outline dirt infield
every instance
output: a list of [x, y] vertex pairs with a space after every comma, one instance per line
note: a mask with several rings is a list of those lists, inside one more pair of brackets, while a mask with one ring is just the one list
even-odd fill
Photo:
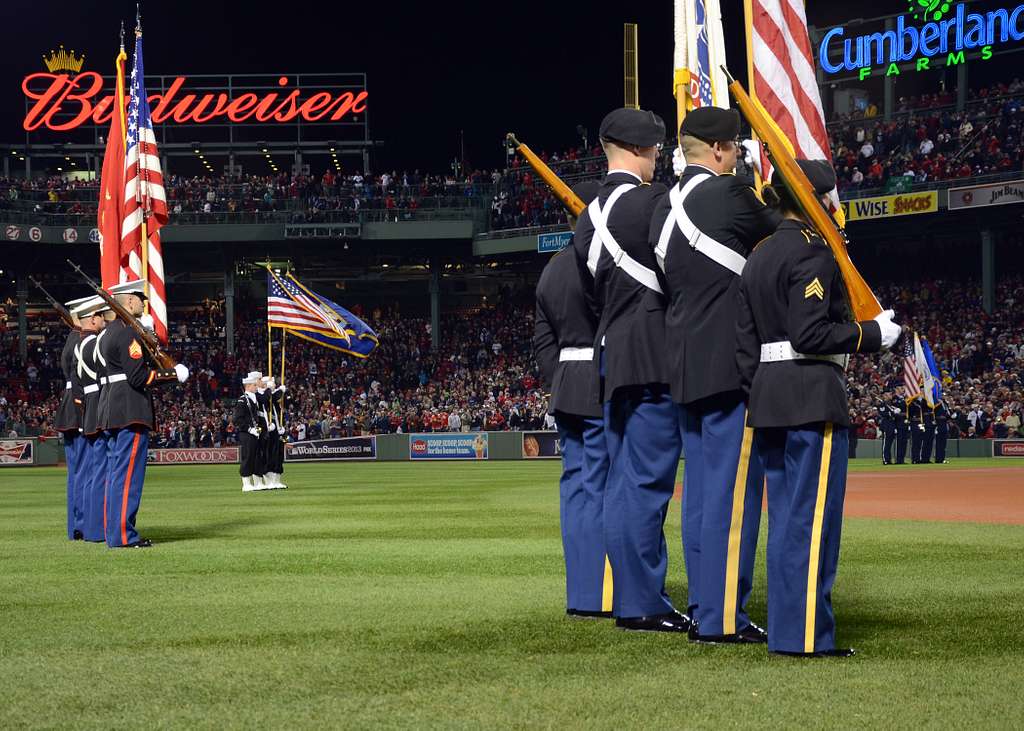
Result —
[[[844, 516], [910, 520], [968, 522], [1024, 525], [1024, 467], [946, 469], [938, 465], [933, 469], [903, 469], [895, 465], [878, 471], [866, 472], [850, 472], [848, 476]], [[677, 484], [676, 499], [681, 495], [681, 484]]]

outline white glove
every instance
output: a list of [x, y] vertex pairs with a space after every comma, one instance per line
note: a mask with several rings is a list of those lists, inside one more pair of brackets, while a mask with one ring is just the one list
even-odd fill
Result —
[[268, 431], [276, 431], [276, 424], [272, 421], [268, 426]]
[[761, 152], [762, 154], [761, 144], [757, 141], [748, 139], [744, 140], [739, 144], [745, 149], [744, 159], [747, 164], [755, 168], [759, 175], [763, 176], [763, 172], [761, 168]]
[[880, 325], [882, 344], [882, 349], [887, 350], [893, 346], [899, 338], [903, 329], [897, 324], [893, 322], [894, 315], [894, 311], [890, 309], [884, 311], [872, 319]]
[[271, 377], [264, 379], [267, 385], [270, 389], [274, 389], [275, 385], [275, 379]]
[[179, 382], [179, 383], [183, 383], [188, 379], [189, 375], [189, 369], [183, 364], [179, 363], [174, 366], [175, 373]]
[[248, 433], [255, 437], [259, 437], [259, 432], [260, 434], [259, 428], [255, 426], [248, 428]]
[[286, 392], [286, 386], [282, 384], [279, 388], [278, 386], [277, 392], [282, 393], [282, 394]]
[[155, 327], [153, 318], [151, 314], [145, 313], [138, 318], [141, 325], [146, 329], [150, 330], [154, 330]]
[[673, 152], [673, 157], [672, 166], [675, 177], [681, 177], [683, 174], [687, 164], [684, 156], [681, 147], [677, 146]]

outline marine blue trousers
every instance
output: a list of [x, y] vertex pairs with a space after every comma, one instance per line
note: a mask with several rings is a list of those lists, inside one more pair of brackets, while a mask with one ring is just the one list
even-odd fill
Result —
[[562, 471], [560, 482], [560, 516], [566, 571], [566, 605], [568, 609], [591, 612], [612, 611], [612, 575], [606, 556], [604, 529], [604, 500], [609, 461], [605, 439], [603, 419], [558, 413], [556, 419], [560, 440]]
[[76, 431], [63, 433], [67, 474], [66, 496], [67, 512], [67, 534], [69, 540], [75, 540], [75, 532], [82, 533], [84, 509], [83, 505], [82, 478], [82, 466], [85, 443], [84, 438]]
[[104, 518], [104, 501], [107, 478], [107, 442], [105, 433], [101, 432], [96, 435], [83, 437], [86, 443], [83, 460], [84, 502], [83, 536], [86, 541], [101, 542], [105, 541]]
[[132, 427], [107, 431], [107, 471], [108, 477], [105, 494], [105, 511], [106, 517], [105, 534], [108, 547], [122, 547], [139, 542], [139, 537], [135, 527], [143, 486], [148, 450], [148, 428]]
[[650, 385], [616, 389], [611, 400], [604, 404], [606, 441], [610, 460], [604, 509], [606, 546], [614, 580], [613, 612], [617, 617], [630, 618], [665, 614], [675, 610], [665, 590], [668, 557], [663, 528], [677, 473], [681, 446], [676, 409], [665, 386]]
[[739, 394], [707, 402], [678, 407], [685, 457], [683, 486], [682, 537], [688, 582], [688, 601], [691, 617], [697, 621], [699, 634], [713, 636], [735, 634], [751, 625], [745, 606], [751, 592], [763, 497], [764, 471], [753, 439], [753, 429], [746, 426], [746, 405]]
[[848, 434], [846, 428], [826, 422], [794, 428], [768, 428], [756, 430], [755, 438], [767, 475], [768, 517], [767, 573], [768, 577], [768, 650], [773, 651], [807, 653], [835, 649], [835, 627], [831, 596], [838, 563], [848, 460]]

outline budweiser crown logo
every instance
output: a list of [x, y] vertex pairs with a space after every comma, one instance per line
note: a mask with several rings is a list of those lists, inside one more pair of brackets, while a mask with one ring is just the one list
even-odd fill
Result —
[[49, 57], [43, 54], [43, 60], [48, 70], [52, 73], [60, 71], [68, 71], [74, 73], [78, 73], [82, 68], [85, 58], [84, 54], [80, 56], [76, 57], [74, 49], [68, 53], [61, 44], [59, 51], [51, 51]]

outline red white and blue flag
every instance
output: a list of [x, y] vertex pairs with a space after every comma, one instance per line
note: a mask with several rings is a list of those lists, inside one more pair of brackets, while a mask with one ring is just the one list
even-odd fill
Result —
[[[159, 230], [168, 220], [167, 200], [144, 80], [143, 47], [141, 30], [137, 29], [134, 60], [129, 82], [130, 98], [126, 121], [124, 209], [121, 233], [121, 282], [145, 278], [148, 282], [149, 307], [156, 333], [162, 342], [167, 343], [167, 316], [164, 268]], [[147, 272], [143, 278], [142, 253], [143, 244], [147, 247]], [[143, 242], [143, 228], [148, 240]]]
[[687, 109], [709, 106], [729, 107], [729, 94], [725, 75], [721, 68], [726, 62], [720, 3], [719, 0], [675, 0], [675, 69], [688, 71], [689, 79]]

